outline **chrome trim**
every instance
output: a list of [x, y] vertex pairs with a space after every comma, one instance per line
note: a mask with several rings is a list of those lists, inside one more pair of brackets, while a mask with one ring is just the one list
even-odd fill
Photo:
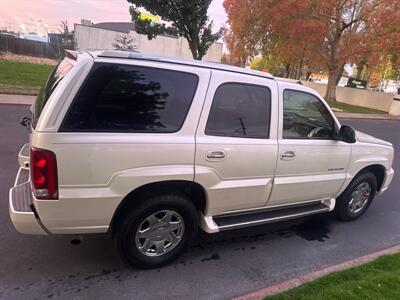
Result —
[[219, 226], [220, 231], [228, 229], [238, 228], [250, 226], [254, 225], [258, 225], [265, 224], [278, 221], [293, 219], [298, 217], [307, 216], [311, 215], [330, 211], [330, 207], [326, 207], [326, 208], [315, 210], [313, 210], [301, 213], [288, 215], [266, 219], [264, 219], [253, 221], [239, 223], [228, 225]]
[[281, 158], [282, 160], [294, 158], [296, 156], [294, 151], [287, 151], [281, 154]]
[[153, 257], [161, 256], [173, 250], [181, 241], [185, 232], [185, 225], [184, 220], [180, 214], [172, 210], [162, 210], [154, 213], [144, 219], [137, 229], [136, 234], [134, 239], [137, 250], [143, 255]]
[[225, 157], [225, 153], [222, 151], [213, 151], [208, 153], [207, 154], [207, 158], [211, 158], [218, 159], [223, 158]]
[[322, 203], [327, 205], [325, 201], [330, 201], [333, 199], [327, 198], [323, 198], [325, 199], [310, 200], [298, 203], [294, 203], [276, 204], [278, 205], [259, 207], [242, 210], [239, 210], [229, 211], [216, 215], [213, 216], [215, 217], [219, 216], [217, 217], [236, 215], [248, 214], [260, 212], [277, 210], [282, 209], [297, 207], [305, 206], [318, 203]]

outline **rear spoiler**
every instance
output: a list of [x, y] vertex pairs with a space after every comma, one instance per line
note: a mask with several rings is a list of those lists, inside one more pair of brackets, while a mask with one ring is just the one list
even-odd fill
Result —
[[69, 50], [65, 49], [65, 56], [70, 59], [75, 60], [77, 60], [78, 54], [78, 52], [73, 50]]

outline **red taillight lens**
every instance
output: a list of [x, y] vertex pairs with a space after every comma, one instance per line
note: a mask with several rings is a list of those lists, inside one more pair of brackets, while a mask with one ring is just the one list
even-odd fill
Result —
[[37, 199], [58, 199], [58, 182], [57, 167], [56, 156], [52, 151], [31, 147], [30, 162], [30, 167], [32, 187], [33, 193]]

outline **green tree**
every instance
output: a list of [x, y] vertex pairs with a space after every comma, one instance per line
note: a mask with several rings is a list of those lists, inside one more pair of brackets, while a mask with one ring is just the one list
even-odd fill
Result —
[[[211, 45], [221, 37], [221, 30], [215, 33], [212, 32], [212, 28], [213, 22], [209, 20], [207, 13], [211, 0], [126, 0], [131, 4], [130, 13], [135, 24], [135, 29], [138, 33], [147, 35], [148, 39], [154, 38], [160, 34], [171, 34], [183, 37], [187, 40], [194, 59], [201, 60]], [[155, 23], [150, 20], [145, 20], [140, 18], [140, 13], [139, 8], [144, 8], [152, 14], [160, 16], [162, 20], [168, 22], [168, 24], [159, 23]]]
[[134, 39], [132, 38], [127, 34], [119, 34], [115, 39], [113, 44], [111, 45], [117, 49], [130, 49], [134, 50], [138, 48], [134, 45]]

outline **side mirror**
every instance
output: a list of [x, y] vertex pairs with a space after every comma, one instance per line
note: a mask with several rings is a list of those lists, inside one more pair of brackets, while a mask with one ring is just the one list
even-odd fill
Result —
[[337, 136], [338, 140], [348, 143], [354, 143], [356, 142], [355, 131], [352, 127], [344, 125], [342, 127], [341, 125], [339, 132]]

